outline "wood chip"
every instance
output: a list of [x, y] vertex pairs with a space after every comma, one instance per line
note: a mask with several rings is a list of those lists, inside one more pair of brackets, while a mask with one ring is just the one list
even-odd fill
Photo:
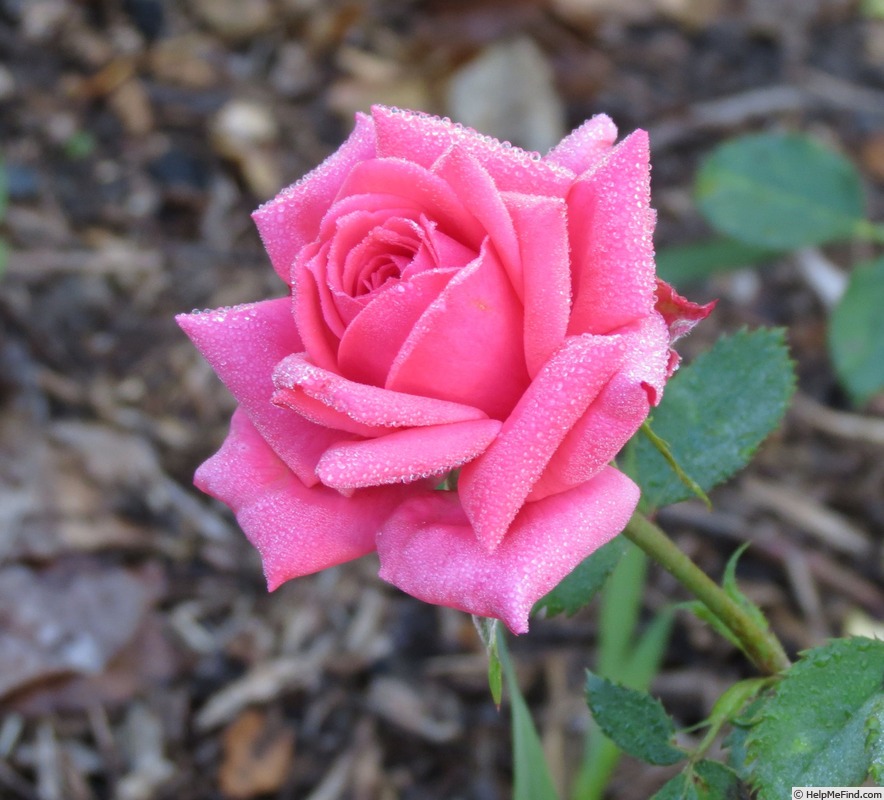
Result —
[[142, 703], [136, 703], [130, 709], [126, 717], [122, 742], [131, 768], [117, 785], [116, 800], [149, 800], [157, 796], [158, 789], [174, 775], [175, 767], [165, 756], [164, 734], [161, 721], [155, 713]]
[[802, 248], [794, 253], [795, 260], [806, 282], [815, 293], [825, 307], [830, 310], [837, 304], [847, 287], [848, 277], [843, 270], [838, 267], [817, 248]]
[[200, 20], [216, 33], [229, 41], [238, 42], [250, 39], [268, 30], [274, 23], [274, 9], [269, 0], [250, 0], [246, 2], [239, 0], [190, 0], [190, 7]]
[[349, 750], [337, 758], [320, 783], [304, 800], [343, 800], [347, 786], [349, 782], [355, 759], [355, 754]]
[[198, 731], [205, 732], [229, 721], [248, 705], [266, 702], [278, 697], [285, 691], [308, 688], [318, 681], [322, 666], [332, 647], [332, 641], [328, 638], [321, 638], [306, 655], [281, 657], [259, 664], [239, 679], [229, 684], [210, 698], [195, 717], [195, 726]]
[[224, 755], [219, 770], [219, 785], [223, 793], [234, 800], [243, 800], [267, 793], [276, 792], [282, 787], [290, 770], [294, 753], [294, 730], [282, 723], [278, 716], [255, 710], [246, 710], [224, 731], [222, 739]]
[[[513, 40], [495, 43], [487, 47], [474, 59], [458, 69], [450, 79], [447, 108], [451, 116], [463, 124], [504, 141], [509, 141], [527, 150], [545, 153], [560, 141], [565, 132], [565, 110], [556, 88], [552, 69], [543, 51], [528, 37], [520, 37]], [[493, 103], [488, 102], [489, 97], [495, 98]]]
[[108, 100], [109, 105], [120, 120], [127, 132], [134, 136], [142, 136], [153, 130], [155, 121], [151, 103], [144, 85], [136, 77], [122, 83], [110, 93]]
[[752, 478], [745, 479], [742, 485], [749, 499], [761, 507], [774, 512], [789, 522], [836, 550], [853, 556], [866, 557], [870, 555], [873, 543], [867, 534], [840, 514], [824, 506], [807, 495], [781, 485]]
[[[368, 706], [380, 716], [406, 730], [434, 743], [443, 743], [452, 741], [462, 734], [462, 726], [459, 716], [459, 708], [455, 694], [446, 694], [444, 700], [440, 697], [420, 691], [398, 679], [390, 677], [379, 677], [374, 680], [369, 688], [366, 700]], [[439, 713], [444, 710], [444, 716]]]
[[791, 412], [804, 422], [821, 431], [840, 438], [877, 445], [884, 445], [884, 418], [874, 417], [833, 410], [816, 402], [804, 394], [797, 393], [792, 403]]

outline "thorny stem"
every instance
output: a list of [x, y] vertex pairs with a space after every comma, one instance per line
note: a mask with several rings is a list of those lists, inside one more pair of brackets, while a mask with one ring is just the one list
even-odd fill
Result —
[[642, 514], [637, 512], [633, 516], [624, 531], [625, 535], [687, 588], [730, 630], [741, 644], [745, 653], [761, 672], [768, 675], [775, 675], [789, 667], [790, 662], [780, 642], [773, 633], [760, 627], [756, 622], [674, 544], [662, 530]]

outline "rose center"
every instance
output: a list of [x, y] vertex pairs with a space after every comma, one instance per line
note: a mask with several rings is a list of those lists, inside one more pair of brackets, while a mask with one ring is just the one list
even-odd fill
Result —
[[413, 263], [421, 248], [423, 239], [421, 227], [411, 219], [393, 218], [371, 229], [360, 243], [347, 255], [345, 267], [346, 288], [352, 297], [358, 297], [377, 292], [390, 282], [402, 279], [406, 271]]

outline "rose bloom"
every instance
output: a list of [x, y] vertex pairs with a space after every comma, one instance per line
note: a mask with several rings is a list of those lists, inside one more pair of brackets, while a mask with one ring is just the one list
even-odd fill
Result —
[[[221, 450], [197, 469], [195, 485], [231, 507], [248, 538], [261, 553], [269, 587], [378, 550], [381, 578], [424, 601], [501, 619], [516, 633], [527, 631], [530, 608], [583, 559], [622, 530], [636, 507], [640, 490], [609, 463], [650, 413], [678, 361], [670, 342], [712, 310], [687, 302], [654, 275], [647, 133], [638, 130], [615, 146], [616, 127], [604, 114], [587, 121], [542, 158], [436, 117], [377, 106], [369, 116], [359, 114], [351, 137], [318, 168], [254, 212], [254, 218], [275, 270], [289, 290], [284, 298], [178, 317], [178, 322], [239, 402]], [[436, 488], [452, 470], [459, 470], [456, 492]]]

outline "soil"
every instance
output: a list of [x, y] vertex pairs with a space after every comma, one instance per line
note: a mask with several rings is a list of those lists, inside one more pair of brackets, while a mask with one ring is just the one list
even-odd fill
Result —
[[[651, 131], [659, 247], [708, 235], [690, 200], [695, 165], [715, 144], [738, 133], [759, 130], [805, 130], [850, 157], [864, 173], [871, 218], [884, 214], [884, 21], [849, 0], [558, 0], [551, 2], [368, 0], [1, 0], [0, 5], [0, 144], [9, 198], [0, 233], [9, 253], [0, 296], [0, 796], [24, 800], [287, 798], [314, 800], [503, 800], [513, 793], [508, 716], [488, 696], [485, 656], [468, 616], [420, 604], [378, 580], [373, 557], [266, 591], [259, 563], [229, 513], [191, 487], [193, 471], [223, 440], [234, 402], [172, 321], [176, 313], [279, 296], [282, 292], [248, 215], [255, 207], [333, 152], [350, 130], [354, 112], [378, 101], [468, 120], [486, 118], [496, 134], [531, 148], [603, 111], [625, 132], [639, 126]], [[713, 493], [714, 511], [689, 502], [664, 511], [659, 520], [684, 549], [716, 578], [740, 542], [754, 542], [739, 566], [743, 590], [763, 606], [791, 654], [845, 633], [882, 632], [881, 533], [884, 528], [884, 397], [856, 409], [839, 385], [825, 349], [831, 299], [806, 263], [816, 258], [836, 285], [854, 264], [875, 254], [867, 245], [840, 245], [678, 288], [697, 302], [719, 297], [718, 310], [680, 347], [687, 361], [725, 332], [761, 325], [785, 325], [800, 379], [796, 403], [748, 470]], [[596, 605], [570, 618], [539, 619], [511, 647], [559, 787], [573, 780], [587, 724], [582, 671], [596, 660]], [[681, 613], [652, 690], [685, 727], [705, 717], [722, 688], [753, 670], [733, 647]], [[624, 758], [607, 792], [613, 800], [648, 798], [669, 774]], [[468, 90], [471, 71], [498, 58], [514, 78], [489, 78], [509, 100], [524, 78], [533, 88], [507, 116], [492, 96]], [[684, 594], [665, 573], [650, 568], [642, 621]]]

